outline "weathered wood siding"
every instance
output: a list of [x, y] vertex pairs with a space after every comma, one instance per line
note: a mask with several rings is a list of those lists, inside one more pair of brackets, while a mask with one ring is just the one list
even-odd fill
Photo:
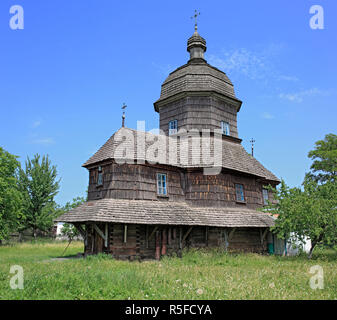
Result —
[[[205, 175], [201, 172], [190, 172], [186, 174], [186, 201], [195, 206], [224, 207], [238, 207], [255, 209], [263, 206], [263, 200], [262, 189], [265, 184], [251, 177], [243, 175], [223, 172], [217, 175]], [[240, 203], [236, 201], [236, 195], [235, 184], [242, 184], [244, 187], [244, 191], [245, 203]], [[269, 191], [269, 198], [271, 199], [272, 195]]]
[[230, 126], [230, 135], [237, 138], [238, 137], [237, 120], [237, 114], [236, 107], [227, 103], [220, 99], [214, 96], [207, 96], [203, 97], [197, 96], [191, 96], [169, 103], [164, 106], [160, 107], [159, 113], [160, 115], [160, 129], [164, 131], [167, 136], [169, 134], [168, 125], [169, 121], [174, 120], [178, 120], [178, 129], [185, 129], [187, 130], [196, 129], [200, 130], [205, 129], [221, 129], [220, 121], [228, 122]]
[[[224, 251], [245, 252], [252, 252], [263, 253], [267, 252], [267, 243], [266, 238], [261, 238], [265, 229], [255, 228], [236, 228], [233, 233], [233, 228], [201, 227], [194, 227], [184, 241], [183, 238], [188, 231], [190, 227], [186, 226], [152, 226], [128, 224], [125, 237], [125, 224], [112, 224], [110, 223], [108, 227], [108, 245], [106, 248], [103, 240], [89, 223], [87, 227], [88, 233], [85, 249], [85, 254], [96, 254], [102, 252], [108, 253], [113, 257], [117, 259], [127, 259], [131, 260], [142, 259], [154, 259], [156, 250], [156, 238], [159, 234], [159, 241], [157, 244], [159, 246], [161, 253], [165, 242], [166, 251], [165, 255], [170, 255], [175, 254], [180, 256], [182, 250], [186, 248], [219, 248]], [[103, 230], [104, 230], [104, 224], [96, 224]], [[166, 236], [164, 237], [164, 231]]]
[[[254, 177], [242, 174], [235, 174], [224, 171], [217, 175], [204, 175], [202, 171], [190, 170], [186, 172], [172, 167], [159, 165], [155, 166], [136, 164], [125, 164], [121, 165], [114, 163], [102, 164], [103, 180], [103, 186], [97, 186], [97, 182], [98, 168], [90, 169], [89, 177], [88, 200], [95, 200], [105, 198], [141, 200], [180, 201], [186, 201], [192, 205], [197, 206], [222, 207], [238, 207], [256, 209], [263, 206], [263, 198], [262, 189], [266, 184]], [[167, 197], [158, 196], [157, 191], [157, 173], [165, 173], [167, 176]], [[245, 203], [240, 203], [236, 201], [235, 184], [242, 184], [244, 188]], [[272, 199], [272, 193], [269, 191], [269, 198]]]
[[[110, 228], [109, 247], [109, 253], [111, 253], [114, 258], [119, 259], [141, 259], [140, 244], [140, 226], [138, 225], [111, 224]], [[125, 235], [126, 242], [124, 242], [124, 237], [125, 227], [126, 225], [126, 237]]]
[[[157, 200], [180, 201], [184, 201], [185, 197], [182, 190], [180, 174], [177, 170], [164, 166], [151, 166], [136, 164], [125, 164], [121, 165], [113, 163], [102, 165], [103, 177], [103, 186], [97, 186], [97, 178], [98, 172], [97, 168], [91, 169], [90, 173], [88, 193], [88, 200], [93, 200], [105, 198], [140, 200]], [[167, 176], [167, 185], [168, 197], [162, 197], [157, 195], [157, 173], [165, 173]]]

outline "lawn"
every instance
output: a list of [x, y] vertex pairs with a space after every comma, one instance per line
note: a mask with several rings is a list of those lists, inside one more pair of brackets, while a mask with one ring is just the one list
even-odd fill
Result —
[[[114, 260], [104, 255], [75, 259], [54, 259], [60, 256], [66, 246], [66, 242], [52, 242], [48, 243], [26, 243], [0, 247], [0, 299], [337, 299], [337, 252], [332, 250], [317, 250], [312, 260], [307, 260], [306, 256], [292, 257], [264, 256], [256, 254], [228, 254], [218, 251], [189, 251], [184, 253], [183, 258], [164, 258], [159, 262], [155, 261], [131, 262]], [[309, 283], [311, 275], [308, 270], [315, 265], [320, 265], [324, 272], [324, 289], [311, 289]], [[9, 269], [13, 265], [19, 265], [23, 267], [24, 273], [24, 289], [11, 289], [9, 283], [12, 276]], [[79, 252], [83, 252], [83, 245], [79, 241], [71, 244], [66, 253], [67, 257], [74, 256]]]

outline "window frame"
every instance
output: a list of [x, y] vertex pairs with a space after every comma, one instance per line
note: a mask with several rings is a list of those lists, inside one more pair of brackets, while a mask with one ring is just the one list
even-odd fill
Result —
[[[230, 126], [229, 122], [225, 121], [221, 121], [221, 128], [222, 134], [226, 136], [230, 136]], [[224, 130], [225, 129], [227, 130]]]
[[[178, 120], [176, 119], [169, 121], [168, 127], [169, 131], [169, 135], [172, 135], [177, 133], [178, 131]], [[171, 124], [174, 124], [173, 128], [171, 128]]]
[[[245, 198], [244, 185], [239, 183], [235, 183], [235, 194], [236, 202], [243, 203], [247, 202], [246, 201]], [[238, 199], [238, 187], [241, 187], [239, 191], [240, 193], [240, 199]]]
[[[262, 190], [262, 195], [263, 205], [268, 205], [269, 198], [269, 194], [268, 189], [263, 187]], [[265, 198], [265, 194], [267, 197], [268, 198]]]
[[99, 166], [98, 169], [97, 177], [96, 186], [99, 187], [103, 186], [103, 171], [101, 166]]
[[[168, 196], [167, 187], [167, 173], [157, 172], [156, 176], [157, 194], [157, 195], [162, 197], [166, 197]], [[162, 178], [165, 177], [163, 182]], [[163, 185], [164, 182], [164, 187]]]

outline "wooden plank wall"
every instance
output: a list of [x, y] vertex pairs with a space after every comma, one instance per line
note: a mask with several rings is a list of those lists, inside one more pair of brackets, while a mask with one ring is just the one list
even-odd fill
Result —
[[[201, 172], [189, 172], [187, 175], [187, 180], [186, 199], [188, 203], [194, 206], [224, 207], [237, 207], [253, 209], [257, 209], [263, 205], [262, 192], [263, 184], [259, 182], [255, 179], [250, 177], [238, 174], [223, 173], [216, 175], [205, 175]], [[235, 184], [240, 184], [244, 185], [245, 204], [236, 202], [236, 197]]]
[[176, 101], [171, 102], [164, 106], [160, 107], [159, 114], [160, 112], [160, 128], [167, 135], [169, 134], [168, 123], [172, 120], [178, 120], [178, 129], [183, 129], [187, 130], [196, 129], [200, 130], [205, 129], [221, 129], [221, 121], [225, 121], [229, 123], [230, 127], [230, 135], [237, 138], [238, 137], [237, 122], [237, 114], [236, 107], [227, 103], [216, 97], [206, 96], [202, 97], [198, 96], [186, 97]]
[[126, 199], [149, 200], [158, 200], [159, 198], [157, 194], [157, 184], [156, 177], [157, 173], [167, 173], [167, 183], [169, 198], [166, 200], [175, 201], [184, 201], [185, 198], [181, 184], [180, 172], [167, 166], [151, 166], [136, 164], [126, 164], [120, 165], [113, 163], [111, 163], [106, 165], [102, 166], [103, 174], [103, 186], [99, 187], [97, 185], [97, 169], [90, 169], [90, 175], [88, 193], [88, 200], [95, 200], [103, 198]]
[[[138, 260], [141, 259], [154, 259], [156, 248], [156, 235], [154, 233], [151, 239], [147, 240], [155, 228], [160, 234], [160, 248], [162, 248], [162, 230], [166, 230], [167, 237], [166, 241], [167, 255], [177, 254], [179, 257], [183, 248], [219, 248], [230, 251], [255, 252], [260, 253], [267, 252], [267, 243], [266, 238], [261, 244], [261, 235], [263, 230], [259, 228], [236, 228], [231, 239], [225, 237], [225, 231], [227, 231], [227, 236], [231, 232], [232, 228], [202, 227], [194, 227], [180, 247], [180, 240], [190, 227], [186, 226], [157, 226], [135, 225], [131, 224], [127, 225], [127, 243], [124, 242], [124, 224], [109, 224], [109, 235], [108, 248], [104, 248], [104, 240], [97, 241], [98, 234], [89, 226], [88, 244], [85, 248], [85, 254], [96, 254], [100, 252], [105, 252], [111, 254], [113, 258], [120, 259]], [[228, 241], [228, 246], [226, 247], [226, 238]], [[105, 226], [100, 225], [101, 229]], [[99, 244], [103, 247], [98, 248]], [[95, 247], [92, 251], [92, 245]]]
[[140, 226], [138, 225], [127, 225], [127, 229], [126, 242], [124, 242], [124, 234], [125, 228], [124, 230], [125, 224], [114, 224], [110, 226], [109, 248], [109, 252], [114, 258], [119, 259], [128, 259], [132, 260], [136, 259], [140, 259], [141, 255], [140, 250], [140, 232], [139, 234]]
[[[176, 169], [161, 165], [154, 166], [135, 164], [128, 164], [120, 165], [113, 163], [102, 165], [104, 186], [97, 187], [97, 168], [90, 170], [90, 174], [88, 194], [88, 200], [95, 200], [104, 198], [145, 200], [187, 201], [194, 206], [224, 207], [240, 207], [253, 209], [257, 209], [263, 205], [262, 191], [263, 183], [252, 177], [246, 175], [230, 173], [225, 171], [217, 175], [204, 175], [202, 171], [194, 171], [190, 170], [185, 173]], [[164, 198], [157, 196], [156, 173], [167, 173], [168, 198]], [[246, 204], [236, 203], [235, 183], [243, 184]], [[270, 200], [272, 197], [271, 191], [269, 192]]]
[[[260, 230], [260, 228], [236, 228], [233, 234], [231, 240], [227, 238], [228, 244], [227, 250], [237, 252], [253, 252], [260, 253], [267, 252], [267, 242], [265, 238], [262, 244], [261, 241], [261, 231], [264, 231], [265, 229]], [[206, 235], [206, 227], [194, 227], [191, 233], [185, 242], [184, 247], [201, 248], [221, 248], [226, 250], [226, 246], [225, 229], [227, 232], [227, 236], [234, 229], [230, 228], [226, 228], [209, 227], [207, 233], [207, 238]]]
[[234, 231], [233, 237], [229, 242], [228, 250], [231, 251], [254, 252], [258, 253], [267, 252], [267, 243], [265, 239], [262, 245], [261, 243], [260, 228], [239, 228]]

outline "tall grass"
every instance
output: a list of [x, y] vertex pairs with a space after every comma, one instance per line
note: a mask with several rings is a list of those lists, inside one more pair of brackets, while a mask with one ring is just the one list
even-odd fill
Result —
[[[146, 261], [140, 262], [116, 261], [105, 255], [92, 256], [84, 258], [59, 259], [67, 243], [26, 243], [0, 247], [0, 299], [337, 299], [337, 253], [333, 250], [318, 250], [311, 261], [304, 256], [292, 257], [266, 256], [255, 254], [227, 254], [219, 250], [195, 250], [185, 251], [182, 258], [166, 257], [159, 261]], [[24, 270], [24, 289], [11, 289], [9, 284], [10, 278], [14, 275], [9, 273], [10, 267], [16, 264], [22, 266]], [[323, 267], [324, 273], [324, 289], [310, 289], [309, 280], [312, 275], [309, 271], [312, 265], [319, 265]], [[83, 243], [76, 242], [71, 244], [66, 253], [66, 257], [75, 257], [78, 252], [83, 252]]]

